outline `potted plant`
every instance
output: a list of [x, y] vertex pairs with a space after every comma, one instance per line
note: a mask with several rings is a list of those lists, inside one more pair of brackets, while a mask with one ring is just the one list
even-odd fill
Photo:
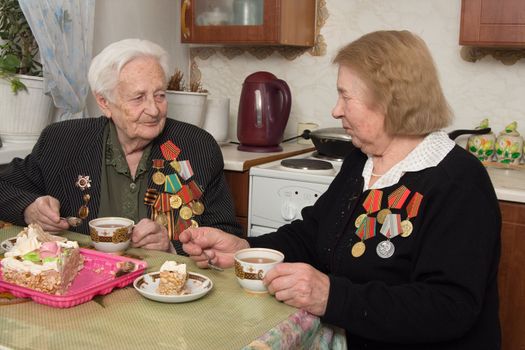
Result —
[[2, 115], [2, 123], [0, 123], [0, 138], [5, 142], [34, 142], [38, 137], [42, 129], [51, 122], [54, 107], [51, 98], [43, 94], [42, 66], [38, 59], [38, 46], [34, 36], [17, 0], [0, 0], [0, 98], [3, 102], [0, 106], [0, 115]]
[[202, 128], [204, 123], [206, 103], [208, 92], [204, 90], [199, 82], [191, 82], [188, 88], [185, 83], [183, 77], [183, 73], [177, 69], [170, 79], [168, 85], [166, 93], [168, 104], [168, 117], [178, 120], [190, 123]]

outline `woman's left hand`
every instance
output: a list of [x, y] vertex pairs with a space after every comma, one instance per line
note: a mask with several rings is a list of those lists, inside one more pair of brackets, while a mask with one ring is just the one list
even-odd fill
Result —
[[141, 219], [134, 227], [131, 239], [132, 247], [154, 250], [167, 251], [170, 249], [170, 242], [167, 230], [165, 227], [149, 219]]
[[263, 281], [266, 285], [270, 294], [274, 294], [276, 299], [284, 302], [289, 305], [306, 310], [312, 314], [319, 316], [325, 315], [330, 286], [330, 281], [328, 276], [317, 270], [310, 265], [303, 263], [282, 263], [277, 265], [266, 274]]

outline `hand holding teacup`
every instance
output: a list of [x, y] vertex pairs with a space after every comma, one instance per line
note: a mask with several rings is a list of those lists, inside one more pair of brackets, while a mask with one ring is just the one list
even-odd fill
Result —
[[321, 316], [325, 314], [330, 288], [330, 278], [325, 274], [308, 264], [302, 263], [282, 263], [277, 265], [266, 274], [264, 281], [270, 294], [274, 295], [276, 299], [294, 307], [303, 309], [314, 315]]

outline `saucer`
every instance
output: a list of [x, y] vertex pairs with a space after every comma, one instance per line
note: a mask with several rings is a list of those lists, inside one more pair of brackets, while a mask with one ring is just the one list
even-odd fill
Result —
[[188, 293], [181, 295], [163, 295], [156, 292], [160, 279], [160, 271], [153, 272], [137, 277], [133, 284], [134, 288], [143, 296], [152, 300], [167, 303], [181, 303], [199, 299], [208, 293], [213, 287], [213, 282], [207, 277], [201, 274], [190, 272], [188, 272], [188, 278], [185, 287]]

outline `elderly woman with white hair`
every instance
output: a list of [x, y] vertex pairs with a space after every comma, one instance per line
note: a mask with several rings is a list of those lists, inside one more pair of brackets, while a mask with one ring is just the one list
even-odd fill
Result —
[[[219, 147], [211, 135], [196, 126], [167, 118], [167, 103], [165, 94], [168, 76], [168, 55], [164, 49], [150, 41], [135, 39], [126, 39], [109, 45], [93, 59], [88, 73], [89, 82], [97, 103], [104, 114], [102, 117], [71, 120], [52, 124], [44, 130], [31, 153], [24, 159], [16, 158], [0, 171], [0, 219], [19, 225], [35, 223], [52, 232], [68, 230], [89, 234], [88, 221], [94, 218], [108, 216], [126, 217], [135, 221], [132, 237], [132, 246], [165, 251], [179, 249], [178, 234], [188, 227], [211, 226], [241, 235], [242, 229], [235, 219], [232, 199], [223, 175], [223, 158]], [[75, 227], [63, 217], [79, 216], [85, 219]]]

